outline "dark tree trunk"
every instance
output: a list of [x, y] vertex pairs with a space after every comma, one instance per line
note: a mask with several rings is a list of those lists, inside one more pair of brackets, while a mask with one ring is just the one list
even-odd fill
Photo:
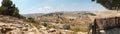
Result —
[[97, 27], [96, 23], [96, 19], [95, 18], [94, 25], [93, 27], [92, 25], [92, 34], [96, 34], [96, 25]]

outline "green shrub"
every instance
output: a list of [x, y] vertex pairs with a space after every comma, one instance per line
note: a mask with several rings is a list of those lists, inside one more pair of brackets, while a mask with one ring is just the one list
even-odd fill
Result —
[[0, 14], [6, 15], [13, 16], [18, 18], [22, 16], [19, 14], [19, 9], [14, 5], [16, 4], [12, 4], [14, 3], [10, 0], [3, 0], [2, 2], [2, 6], [0, 8]]
[[30, 22], [35, 23], [36, 21], [32, 18], [31, 18], [26, 19]]
[[42, 24], [45, 26], [46, 28], [49, 24], [46, 22]]

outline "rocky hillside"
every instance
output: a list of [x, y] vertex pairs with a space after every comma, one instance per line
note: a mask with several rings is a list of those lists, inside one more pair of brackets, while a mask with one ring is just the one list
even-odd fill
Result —
[[[78, 18], [80, 19], [84, 17], [81, 17], [77, 15], [76, 16], [78, 17], [72, 17], [72, 15], [70, 16], [69, 14], [65, 14], [63, 15], [60, 13], [61, 14], [57, 13], [51, 13], [49, 14], [45, 14], [47, 15], [40, 16], [36, 18], [35, 17], [35, 21], [38, 21], [36, 22], [40, 24], [38, 25], [34, 23], [29, 22], [25, 19], [21, 19], [10, 16], [0, 15], [0, 34], [75, 34], [84, 33], [88, 33], [86, 31], [88, 30], [85, 30], [88, 28], [86, 27], [83, 28], [83, 27], [82, 28], [84, 29], [84, 30], [81, 29], [80, 30], [78, 26], [80, 25], [80, 29], [81, 27], [82, 25], [83, 24], [88, 24], [83, 22], [83, 23], [79, 23], [81, 22], [79, 21], [74, 20]], [[90, 18], [87, 19], [83, 21], [86, 21]], [[67, 15], [69, 16], [64, 16]], [[77, 23], [74, 23], [75, 22]], [[75, 26], [77, 27], [74, 27]], [[85, 29], [84, 28], [86, 28], [86, 29]]]
[[[87, 34], [88, 30], [89, 23], [92, 23], [93, 20], [93, 17], [95, 17], [97, 15], [91, 12], [55, 12], [55, 13], [44, 14], [46, 15], [38, 16], [38, 17], [34, 17], [35, 21], [39, 22], [42, 25], [47, 28], [48, 30], [52, 28], [52, 29], [55, 29], [55, 32], [60, 31], [58, 29], [60, 29], [60, 30], [68, 30], [68, 31], [72, 31], [71, 33], [76, 33], [77, 34], [77, 33], [80, 33], [83, 32]], [[57, 29], [57, 30], [56, 29]], [[70, 34], [70, 33], [69, 34]]]
[[21, 19], [9, 16], [1, 15], [0, 16], [0, 34], [87, 34], [89, 30], [89, 24], [93, 22], [95, 18], [106, 18], [111, 17], [120, 16], [120, 12], [114, 11], [107, 11], [101, 12], [97, 11], [99, 12], [95, 11], [97, 12], [57, 12], [53, 13], [45, 14], [41, 16], [33, 17], [36, 22], [37, 23], [34, 23], [30, 22], [25, 19]]
[[31, 23], [26, 21], [27, 20], [21, 19], [19, 19], [14, 17], [2, 15], [0, 15], [0, 34], [25, 34], [36, 33], [37, 29], [36, 31], [37, 28], [34, 26], [35, 25]]
[[92, 23], [93, 23], [94, 19], [97, 18], [106, 18], [111, 17], [120, 16], [120, 12], [114, 11], [100, 11], [102, 12], [98, 11], [94, 11], [96, 12], [58, 12], [46, 14], [41, 16], [35, 17], [34, 16], [35, 21], [36, 21], [48, 29], [45, 30], [48, 30], [52, 28], [52, 29], [56, 29], [55, 30], [54, 32], [58, 32], [59, 30], [57, 29], [64, 30], [72, 31], [72, 33], [76, 33], [76, 34], [78, 33], [82, 33], [86, 34], [84, 33], [88, 34], [87, 33], [89, 30], [89, 24]]

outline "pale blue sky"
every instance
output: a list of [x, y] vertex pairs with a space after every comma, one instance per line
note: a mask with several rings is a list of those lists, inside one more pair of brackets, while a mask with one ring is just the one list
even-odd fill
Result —
[[35, 13], [46, 13], [58, 11], [94, 11], [107, 10], [105, 8], [100, 5], [96, 3], [91, 1], [92, 0], [12, 0], [20, 10], [20, 14], [24, 14]]

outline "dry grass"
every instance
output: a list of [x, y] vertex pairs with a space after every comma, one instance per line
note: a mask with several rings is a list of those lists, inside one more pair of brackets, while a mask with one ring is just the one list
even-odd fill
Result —
[[77, 32], [81, 31], [82, 32], [87, 32], [88, 30], [88, 28], [80, 26], [72, 26], [71, 29], [72, 31]]

